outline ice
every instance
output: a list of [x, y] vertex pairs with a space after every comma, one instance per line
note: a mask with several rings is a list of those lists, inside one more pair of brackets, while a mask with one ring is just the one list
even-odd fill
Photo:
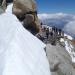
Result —
[[71, 35], [65, 34], [64, 35], [65, 37], [66, 35], [69, 40], [73, 40], [73, 37], [69, 36]]
[[[12, 13], [10, 10], [12, 10], [10, 9], [8, 10], [6, 10], [6, 12], [4, 14], [0, 15], [0, 75], [51, 75], [49, 67], [49, 64], [47, 59], [46, 54], [44, 50], [44, 49], [46, 45], [43, 43], [29, 32], [24, 28], [23, 27], [22, 25], [18, 20]], [[8, 7], [10, 8], [13, 6], [11, 5]]]
[[60, 42], [65, 42], [63, 38], [60, 38]]

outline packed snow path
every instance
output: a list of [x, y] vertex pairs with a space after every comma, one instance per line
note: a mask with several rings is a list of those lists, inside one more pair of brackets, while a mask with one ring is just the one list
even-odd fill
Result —
[[51, 75], [50, 72], [48, 60], [47, 61], [46, 55], [44, 50], [45, 44], [44, 44], [29, 32], [25, 29], [23, 27], [16, 17], [12, 14], [11, 13], [11, 9], [10, 9], [12, 6], [12, 4], [10, 8], [10, 5], [8, 9], [5, 14], [0, 15], [0, 75]]
[[[50, 45], [52, 44], [47, 44], [47, 48], [46, 46], [47, 50], [46, 50], [49, 61], [51, 70], [52, 71], [52, 75], [75, 75], [75, 69], [72, 64], [70, 55], [69, 54], [65, 49], [65, 47], [62, 47], [58, 44], [55, 45], [57, 46]], [[54, 66], [58, 64], [59, 64], [58, 66]]]

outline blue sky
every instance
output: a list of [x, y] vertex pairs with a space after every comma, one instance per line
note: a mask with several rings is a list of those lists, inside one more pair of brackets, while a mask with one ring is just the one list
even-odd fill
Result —
[[64, 13], [75, 14], [75, 0], [36, 0], [37, 2], [38, 9], [38, 13]]

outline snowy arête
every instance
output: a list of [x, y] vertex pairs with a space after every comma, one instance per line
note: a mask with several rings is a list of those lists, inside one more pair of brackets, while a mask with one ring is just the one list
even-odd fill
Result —
[[12, 7], [13, 5], [12, 4], [8, 6], [6, 12], [0, 15], [0, 75], [51, 75], [50, 73], [48, 59], [47, 61], [46, 55], [44, 50], [45, 46], [45, 44], [43, 43], [29, 32], [25, 29], [16, 17], [16, 16], [12, 14]]

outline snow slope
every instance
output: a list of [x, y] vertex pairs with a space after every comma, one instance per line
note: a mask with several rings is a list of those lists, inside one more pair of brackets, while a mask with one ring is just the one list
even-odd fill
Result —
[[71, 57], [72, 58], [72, 62], [75, 63], [75, 53], [74, 48], [69, 42], [69, 40], [66, 40], [65, 43], [65, 48]]
[[64, 36], [68, 37], [63, 39], [62, 37], [60, 40], [60, 42], [64, 42], [65, 44], [65, 48], [68, 53], [69, 54], [71, 58], [73, 63], [75, 63], [75, 50], [73, 46], [70, 41], [70, 40], [74, 40], [73, 39], [70, 35], [65, 34]]
[[[44, 50], [45, 44], [44, 44], [38, 39], [25, 29], [23, 27], [16, 17], [12, 14], [11, 13], [10, 11], [5, 11], [7, 12], [1, 15], [0, 16], [0, 75], [51, 75], [50, 73], [48, 59], [47, 61], [46, 55]], [[11, 8], [10, 5], [9, 7]]]

